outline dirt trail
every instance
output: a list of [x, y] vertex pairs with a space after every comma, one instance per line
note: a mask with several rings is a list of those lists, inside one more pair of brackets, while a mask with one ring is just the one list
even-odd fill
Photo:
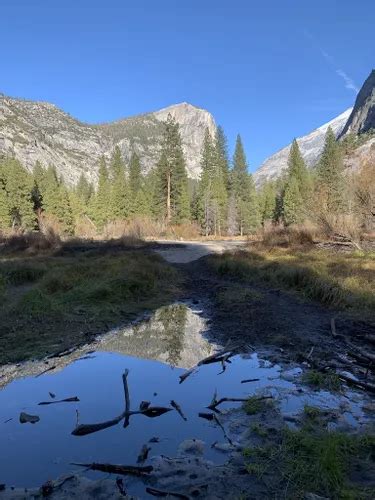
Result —
[[233, 240], [213, 241], [189, 241], [167, 240], [158, 240], [157, 243], [158, 247], [154, 250], [167, 261], [171, 263], [188, 263], [199, 259], [204, 256], [212, 254], [220, 254], [226, 251], [240, 249], [244, 247], [245, 243], [244, 241]]

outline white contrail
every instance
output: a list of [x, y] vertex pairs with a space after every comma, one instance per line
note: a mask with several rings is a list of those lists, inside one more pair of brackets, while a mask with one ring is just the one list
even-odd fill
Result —
[[338, 68], [334, 58], [323, 49], [321, 47], [313, 35], [309, 31], [305, 29], [304, 34], [317, 48], [328, 63], [334, 70], [336, 74], [342, 78], [345, 84], [345, 88], [352, 90], [357, 94], [359, 92], [359, 88], [358, 88], [353, 80], [342, 68]]

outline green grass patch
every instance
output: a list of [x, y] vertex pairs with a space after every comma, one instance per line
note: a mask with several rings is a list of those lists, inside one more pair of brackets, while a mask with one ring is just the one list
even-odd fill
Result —
[[259, 413], [267, 408], [272, 408], [274, 403], [272, 399], [262, 399], [261, 397], [257, 396], [251, 396], [253, 397], [249, 397], [247, 401], [245, 401], [243, 407], [245, 412], [249, 415], [254, 415], [258, 413]]
[[64, 349], [85, 341], [92, 335], [105, 332], [110, 328], [132, 319], [145, 310], [152, 310], [168, 303], [178, 295], [180, 280], [178, 272], [156, 255], [143, 250], [121, 252], [117, 251], [63, 256], [35, 258], [2, 260], [0, 267], [0, 296], [2, 300], [0, 306], [0, 363], [17, 361], [33, 357], [39, 357], [51, 352]]
[[255, 475], [259, 478], [267, 474], [276, 491], [284, 491], [285, 498], [302, 499], [307, 492], [323, 495], [333, 499], [372, 499], [375, 490], [371, 488], [363, 488], [359, 484], [351, 483], [348, 478], [353, 467], [357, 467], [359, 463], [370, 468], [374, 466], [375, 446], [375, 435], [349, 435], [338, 432], [323, 431], [316, 434], [310, 430], [296, 430], [284, 429], [279, 436], [279, 440], [273, 443], [268, 443], [262, 447], [247, 448], [242, 452], [247, 462], [246, 467], [249, 474]]
[[315, 370], [309, 370], [303, 374], [302, 378], [302, 382], [316, 389], [323, 390], [327, 390], [335, 392], [340, 391], [341, 387], [341, 382], [339, 377], [336, 373], [328, 372], [323, 373]]

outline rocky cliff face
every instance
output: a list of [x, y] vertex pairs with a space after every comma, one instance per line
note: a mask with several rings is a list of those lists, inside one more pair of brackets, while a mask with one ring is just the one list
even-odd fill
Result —
[[154, 112], [100, 125], [90, 125], [80, 122], [50, 103], [17, 99], [0, 95], [0, 155], [17, 157], [30, 171], [38, 160], [44, 165], [54, 164], [59, 174], [70, 184], [76, 183], [82, 173], [92, 182], [96, 183], [99, 158], [103, 155], [109, 158], [115, 146], [119, 146], [127, 162], [133, 151], [137, 152], [141, 159], [143, 171], [147, 172], [155, 166], [160, 152], [160, 141], [163, 130], [163, 123], [169, 112], [176, 118], [180, 126], [188, 173], [191, 178], [197, 178], [199, 174], [199, 165], [200, 153], [206, 126], [213, 135], [216, 130], [215, 121], [209, 112], [186, 103], [179, 104]]
[[[311, 167], [316, 163], [319, 158], [323, 148], [326, 134], [328, 127], [331, 127], [337, 137], [341, 133], [352, 111], [352, 107], [337, 117], [308, 134], [297, 139], [301, 152], [307, 165]], [[258, 186], [267, 181], [277, 179], [287, 167], [287, 163], [291, 144], [290, 144], [265, 160], [261, 166], [254, 174], [255, 181]]]
[[375, 70], [372, 71], [360, 90], [356, 99], [354, 107], [350, 116], [341, 134], [342, 137], [350, 133], [357, 135], [367, 132], [372, 129], [375, 129]]

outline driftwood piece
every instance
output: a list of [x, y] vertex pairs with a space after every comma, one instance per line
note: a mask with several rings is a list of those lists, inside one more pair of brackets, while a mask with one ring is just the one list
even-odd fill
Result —
[[258, 378], [255, 378], [251, 379], [245, 379], [241, 381], [241, 384], [247, 383], [260, 381], [260, 379]]
[[119, 478], [116, 478], [116, 484], [119, 490], [119, 492], [122, 496], [126, 496], [127, 494], [124, 484], [123, 479], [121, 477], [117, 477]]
[[40, 417], [36, 415], [31, 415], [24, 412], [21, 412], [19, 418], [19, 420], [21, 424], [28, 423], [34, 424], [40, 421]]
[[[213, 411], [217, 411], [217, 406], [218, 406], [224, 402], [244, 402], [248, 401], [249, 398], [231, 398], [223, 397], [223, 398], [213, 401], [207, 408]], [[267, 399], [272, 399], [272, 396], [262, 396], [257, 398], [259, 401]]]
[[76, 466], [83, 467], [89, 470], [98, 471], [117, 474], [122, 475], [126, 475], [141, 476], [150, 474], [153, 470], [153, 466], [140, 466], [122, 465], [103, 463], [70, 463]]
[[184, 421], [187, 421], [187, 417], [184, 414], [180, 406], [173, 400], [171, 400], [170, 404], [179, 414]]
[[195, 365], [194, 367], [188, 370], [181, 375], [179, 376], [180, 382], [179, 382], [180, 384], [184, 382], [188, 377], [197, 371], [197, 367]]
[[49, 396], [54, 399], [56, 396], [54, 393], [50, 392], [49, 391]]
[[56, 489], [60, 488], [68, 481], [75, 478], [75, 476], [71, 475], [66, 477], [59, 481], [54, 481], [50, 480], [45, 482], [40, 488], [40, 491], [43, 497], [46, 497], [51, 495]]
[[82, 436], [94, 433], [116, 425], [124, 418], [125, 414], [124, 413], [114, 418], [114, 419], [99, 423], [91, 424], [83, 424], [77, 425], [75, 429], [73, 430], [71, 434], [77, 436]]
[[229, 436], [227, 434], [224, 427], [221, 423], [216, 415], [212, 415], [214, 416], [214, 420], [218, 426], [219, 426], [222, 431], [225, 438], [229, 443], [229, 444], [233, 446], [233, 443]]
[[173, 497], [178, 498], [182, 500], [189, 500], [189, 497], [183, 494], [177, 493], [175, 492], [165, 491], [150, 487], [146, 487], [146, 492], [151, 495], [157, 497]]
[[51, 401], [41, 402], [37, 404], [39, 405], [48, 405], [61, 403], [68, 402], [78, 402], [80, 401], [78, 397], [71, 397], [69, 398], [68, 398], [60, 400]]
[[[191, 375], [201, 366], [213, 363], [220, 362], [225, 364], [225, 362], [230, 362], [229, 358], [235, 355], [234, 346], [230, 347], [226, 347], [218, 352], [214, 353], [199, 361], [196, 365], [185, 372], [179, 376], [180, 380], [180, 384], [183, 382]], [[222, 370], [225, 371], [224, 365]]]
[[50, 371], [54, 370], [57, 367], [54, 365], [52, 366], [51, 366], [47, 368], [35, 376], [35, 378], [37, 378], [41, 376]]
[[365, 382], [358, 380], [352, 379], [352, 378], [341, 373], [338, 374], [338, 375], [340, 379], [351, 385], [355, 387], [358, 387], [372, 393], [375, 393], [375, 385]]
[[146, 460], [151, 449], [151, 447], [150, 447], [145, 444], [146, 445], [143, 445], [137, 459], [137, 463], [143, 464]]
[[126, 427], [129, 425], [130, 409], [130, 397], [128, 385], [127, 378], [129, 371], [127, 368], [122, 376], [124, 390], [125, 400], [125, 417], [123, 426]]
[[213, 421], [215, 417], [216, 416], [212, 413], [209, 413], [201, 412], [197, 415], [201, 418], [203, 418], [209, 421]]

